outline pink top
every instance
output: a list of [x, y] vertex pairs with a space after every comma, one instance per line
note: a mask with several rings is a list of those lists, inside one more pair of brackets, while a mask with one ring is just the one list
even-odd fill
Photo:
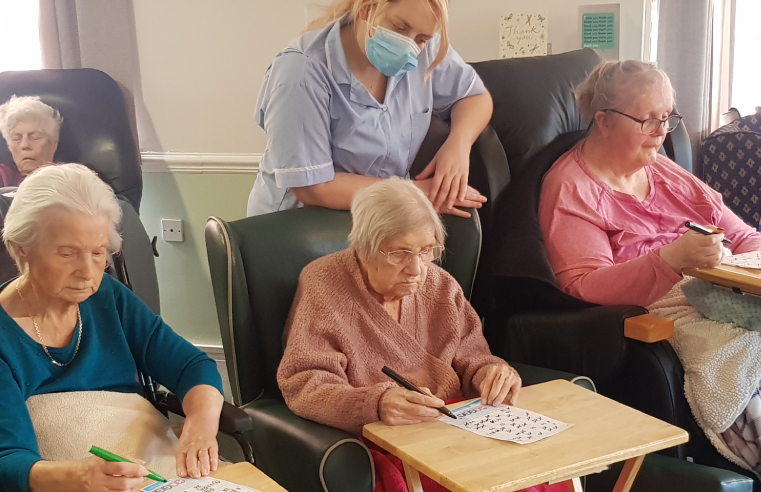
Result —
[[675, 240], [687, 231], [683, 224], [687, 221], [724, 228], [726, 237], [734, 243], [729, 248], [736, 254], [761, 249], [761, 235], [741, 220], [722, 203], [721, 195], [667, 158], [659, 154], [653, 164], [646, 168], [651, 191], [642, 203], [630, 195], [613, 190], [593, 174], [581, 153], [582, 142], [558, 159], [543, 179], [539, 211], [539, 220], [546, 246], [549, 260], [561, 289], [577, 298], [603, 305], [627, 304], [647, 306], [665, 295], [682, 277], [671, 269], [659, 256], [659, 249]]
[[484, 373], [477, 374], [482, 367], [491, 364], [506, 364], [503, 360], [492, 355], [483, 334], [480, 319], [468, 302], [456, 280], [438, 265], [430, 265], [426, 280], [416, 293], [402, 298], [400, 320], [395, 320], [369, 292], [354, 252], [348, 249], [315, 260], [303, 269], [299, 279], [299, 286], [286, 329], [289, 333], [285, 350], [277, 374], [279, 387], [288, 407], [299, 416], [360, 435], [365, 424], [379, 420], [378, 405], [383, 392], [398, 385], [380, 371], [385, 364], [418, 386], [428, 387], [434, 395], [442, 399], [477, 397]]

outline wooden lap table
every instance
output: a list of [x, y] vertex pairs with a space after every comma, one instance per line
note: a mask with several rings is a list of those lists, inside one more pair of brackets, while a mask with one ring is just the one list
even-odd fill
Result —
[[755, 269], [749, 269], [723, 264], [717, 267], [709, 269], [685, 269], [684, 274], [722, 286], [761, 296], [761, 270]]
[[249, 463], [243, 462], [219, 468], [217, 472], [213, 473], [212, 476], [240, 485], [242, 485], [265, 492], [287, 492], [286, 490], [257, 468]]
[[[363, 436], [403, 461], [410, 492], [421, 492], [419, 471], [453, 492], [510, 492], [545, 483], [567, 482], [570, 491], [582, 492], [579, 477], [600, 471], [613, 463], [626, 461], [615, 487], [614, 492], [628, 492], [646, 454], [687, 442], [689, 434], [685, 431], [564, 380], [557, 380], [523, 388], [518, 399], [518, 406], [573, 425], [564, 431], [543, 441], [522, 445], [483, 437], [462, 429], [437, 421], [405, 426], [391, 426], [378, 422], [365, 425]], [[465, 403], [458, 403], [448, 407], [457, 408]]]

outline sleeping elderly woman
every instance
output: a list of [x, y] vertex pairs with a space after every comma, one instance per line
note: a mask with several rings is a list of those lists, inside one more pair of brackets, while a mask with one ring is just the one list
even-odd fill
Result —
[[[119, 250], [121, 238], [116, 230], [122, 213], [113, 191], [90, 170], [76, 163], [42, 167], [22, 182], [6, 216], [3, 240], [22, 275], [0, 286], [0, 488], [4, 492], [82, 492], [133, 491], [141, 487], [149, 468], [161, 474], [198, 477], [214, 471], [218, 464], [216, 435], [222, 405], [221, 380], [214, 361], [176, 334], [126, 287], [103, 272], [111, 253]], [[137, 371], [152, 377], [178, 395], [187, 418], [178, 441], [168, 425], [168, 420], [143, 397]], [[147, 461], [146, 466], [134, 463], [112, 463], [87, 455], [91, 445]]]
[[[409, 181], [391, 178], [356, 192], [351, 204], [352, 224], [349, 248], [316, 260], [304, 268], [286, 329], [287, 343], [277, 375], [278, 384], [289, 408], [300, 416], [359, 435], [363, 425], [380, 420], [390, 425], [402, 425], [434, 420], [447, 399], [479, 397], [489, 405], [515, 401], [521, 386], [520, 376], [506, 362], [490, 354], [479, 319], [456, 280], [433, 262], [442, 256], [445, 234], [443, 223], [427, 196]], [[380, 371], [384, 365], [397, 371], [419, 387], [428, 388], [429, 396], [422, 395], [399, 387]], [[397, 492], [387, 484], [400, 479], [380, 475], [378, 491]], [[445, 490], [431, 480], [425, 484], [425, 491]], [[374, 451], [374, 460], [389, 459]]]
[[[722, 238], [731, 239], [731, 253], [761, 251], [761, 235], [743, 222], [722, 203], [722, 196], [658, 152], [667, 133], [675, 128], [680, 119], [674, 108], [673, 90], [667, 75], [652, 64], [636, 61], [610, 61], [597, 66], [576, 90], [579, 112], [592, 122], [588, 137], [555, 162], [544, 178], [538, 212], [550, 262], [560, 287], [573, 296], [602, 305], [646, 305], [651, 313], [675, 320], [676, 330], [671, 342], [685, 369], [685, 393], [695, 418], [717, 449], [731, 461], [758, 474], [761, 470], [759, 427], [753, 424], [761, 407], [758, 384], [761, 379], [761, 334], [738, 327], [743, 306], [731, 312], [738, 323], [726, 323], [715, 311], [695, 309], [704, 305], [700, 281], [683, 278], [683, 269], [717, 267], [728, 252], [722, 246]], [[711, 228], [716, 234], [703, 235], [684, 228], [686, 220]], [[728, 303], [742, 302], [741, 297], [729, 293]]]
[[25, 177], [38, 168], [50, 164], [53, 160], [58, 145], [60, 128], [63, 120], [58, 111], [43, 102], [36, 96], [13, 96], [9, 100], [0, 106], [0, 132], [5, 140], [14, 162], [10, 163], [0, 163], [0, 187], [17, 187]]

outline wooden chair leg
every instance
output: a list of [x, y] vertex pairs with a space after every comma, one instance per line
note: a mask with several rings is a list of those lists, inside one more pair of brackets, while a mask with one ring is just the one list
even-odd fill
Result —
[[629, 492], [639, 470], [643, 462], [645, 456], [643, 455], [638, 457], [629, 459], [625, 463], [613, 490], [613, 492]]
[[416, 469], [412, 467], [405, 462], [403, 462], [404, 469], [407, 485], [409, 492], [423, 492], [422, 484], [419, 473]]

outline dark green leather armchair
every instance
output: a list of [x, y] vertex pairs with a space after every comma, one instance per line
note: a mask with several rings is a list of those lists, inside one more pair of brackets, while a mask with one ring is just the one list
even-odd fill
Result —
[[[307, 207], [244, 219], [228, 223], [218, 218], [210, 217], [206, 229], [207, 253], [234, 404], [244, 409], [253, 421], [253, 429], [243, 434], [251, 446], [256, 466], [289, 490], [301, 492], [372, 492], [374, 488], [374, 470], [369, 450], [357, 438], [343, 431], [300, 418], [291, 412], [284, 403], [276, 382], [276, 371], [283, 353], [281, 338], [302, 268], [315, 259], [347, 247], [352, 218], [348, 212]], [[469, 298], [471, 292], [481, 246], [481, 235], [478, 214], [473, 213], [470, 219], [444, 217], [448, 233], [443, 265], [457, 280]], [[526, 382], [538, 382], [554, 379], [574, 379], [571, 374], [520, 365], [516, 367]], [[582, 377], [577, 383], [591, 388], [591, 382]]]

